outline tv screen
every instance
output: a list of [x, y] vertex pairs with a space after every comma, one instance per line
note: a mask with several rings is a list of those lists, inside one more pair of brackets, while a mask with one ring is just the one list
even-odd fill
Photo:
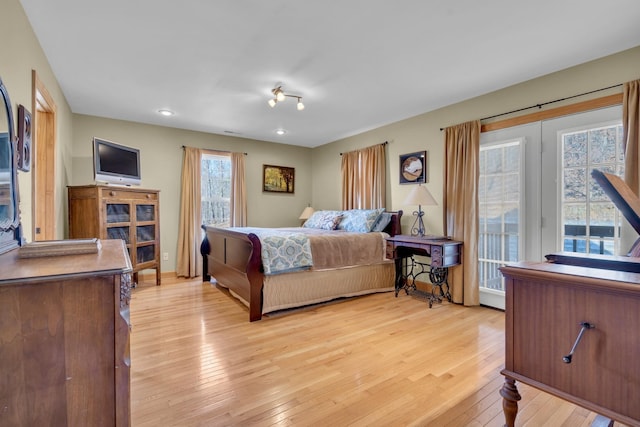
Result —
[[93, 143], [94, 167], [94, 177], [97, 182], [104, 182], [113, 184], [130, 185], [140, 185], [141, 181], [140, 168], [140, 152], [137, 148], [128, 147], [109, 141], [97, 138], [94, 138]]

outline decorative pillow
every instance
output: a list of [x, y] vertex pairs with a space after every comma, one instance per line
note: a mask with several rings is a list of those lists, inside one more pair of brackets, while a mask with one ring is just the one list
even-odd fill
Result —
[[392, 214], [388, 212], [382, 212], [373, 226], [371, 230], [371, 231], [380, 232], [384, 231], [384, 230], [390, 222], [392, 218]]
[[335, 230], [342, 219], [343, 211], [317, 211], [312, 214], [312, 216], [304, 223], [303, 227], [308, 228], [312, 228], [330, 230]]
[[373, 226], [381, 214], [384, 210], [384, 208], [379, 209], [363, 210], [359, 209], [355, 209], [344, 211], [342, 220], [338, 226], [338, 229], [354, 232], [370, 232]]

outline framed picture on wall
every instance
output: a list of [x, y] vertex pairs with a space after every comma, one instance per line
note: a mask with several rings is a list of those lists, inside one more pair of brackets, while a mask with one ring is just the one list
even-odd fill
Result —
[[420, 151], [399, 156], [400, 167], [399, 170], [399, 178], [400, 184], [426, 183], [427, 167], [427, 151]]
[[263, 165], [263, 192], [270, 192], [294, 194], [295, 168], [269, 165]]
[[18, 169], [25, 172], [29, 172], [31, 160], [31, 148], [32, 132], [31, 125], [32, 121], [30, 112], [22, 105], [18, 105], [18, 141], [17, 148], [18, 156], [17, 161]]

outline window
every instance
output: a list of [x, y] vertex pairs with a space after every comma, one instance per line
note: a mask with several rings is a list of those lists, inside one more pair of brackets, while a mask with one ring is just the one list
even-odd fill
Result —
[[561, 228], [563, 250], [573, 252], [603, 254], [612, 255], [618, 253], [620, 235], [621, 215], [609, 198], [599, 185], [591, 176], [591, 170], [596, 169], [621, 176], [624, 172], [624, 157], [622, 136], [623, 130], [620, 122], [600, 126], [560, 132], [561, 156], [562, 161]]
[[508, 262], [518, 261], [521, 251], [521, 235], [524, 193], [522, 182], [523, 167], [522, 156], [522, 149], [523, 141], [520, 139], [484, 145], [480, 149], [479, 202], [479, 267], [480, 287], [498, 291], [504, 291], [503, 278], [498, 268]]
[[219, 227], [229, 227], [230, 223], [231, 172], [231, 161], [230, 156], [226, 155], [212, 154], [203, 154], [201, 160], [201, 216], [202, 224], [213, 225]]

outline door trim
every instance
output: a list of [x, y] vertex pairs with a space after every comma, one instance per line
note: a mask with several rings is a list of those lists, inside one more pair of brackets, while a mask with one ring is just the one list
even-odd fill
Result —
[[55, 172], [56, 160], [56, 138], [57, 134], [56, 123], [56, 114], [57, 110], [55, 102], [44, 84], [39, 78], [36, 71], [32, 69], [32, 124], [34, 133], [32, 144], [32, 169], [33, 173], [32, 180], [32, 241], [51, 240], [56, 239], [55, 190], [56, 176]]

